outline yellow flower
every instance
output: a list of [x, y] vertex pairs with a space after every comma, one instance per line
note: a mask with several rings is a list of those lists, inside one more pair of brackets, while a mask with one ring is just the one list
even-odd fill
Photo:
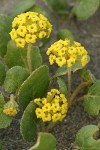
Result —
[[15, 41], [17, 45], [17, 47], [19, 47], [24, 48], [24, 47], [26, 43], [24, 39], [22, 38], [18, 38], [16, 39], [15, 40]]
[[62, 121], [66, 116], [66, 114], [65, 114], [61, 115], [59, 122], [60, 121]]
[[51, 104], [49, 103], [48, 103], [44, 104], [44, 106], [42, 108], [43, 112], [50, 112], [51, 110]]
[[18, 112], [18, 106], [17, 102], [13, 99], [12, 98], [4, 105], [3, 112], [3, 113], [9, 116], [15, 116]]
[[52, 116], [52, 121], [55, 122], [59, 121], [61, 117], [61, 113], [57, 113]]
[[10, 31], [10, 35], [13, 41], [14, 40], [17, 38], [17, 33], [15, 29], [12, 29], [11, 33]]
[[36, 104], [42, 100], [40, 98], [36, 98], [35, 100], [34, 98], [34, 101]]
[[24, 37], [26, 35], [27, 31], [26, 27], [24, 26], [20, 26], [17, 30], [17, 35], [22, 36], [20, 37]]
[[42, 118], [43, 113], [42, 109], [38, 108], [37, 107], [35, 111], [37, 118]]
[[[41, 39], [46, 37], [47, 38], [50, 36], [52, 28], [52, 26], [47, 18], [40, 14], [35, 12], [26, 12], [28, 13], [23, 13], [14, 18], [13, 22], [12, 23], [12, 31], [10, 33], [12, 41], [13, 39], [16, 43], [17, 47], [24, 47], [26, 43], [31, 43], [36, 43], [37, 38], [40, 38]], [[23, 41], [23, 42], [22, 41], [20, 45], [19, 40], [20, 39], [21, 39], [22, 37]], [[25, 44], [22, 45], [22, 43], [25, 43]], [[18, 40], [16, 40], [17, 38]]]
[[38, 36], [40, 39], [46, 37], [46, 32], [45, 31], [41, 31]]
[[9, 116], [15, 116], [17, 113], [18, 112], [16, 108], [10, 107], [9, 108], [5, 108], [3, 111], [3, 113]]
[[56, 59], [56, 63], [59, 64], [57, 65], [61, 67], [62, 66], [65, 64], [66, 64], [66, 59], [63, 57], [57, 57]]
[[37, 38], [36, 35], [27, 34], [25, 38], [25, 41], [28, 43], [35, 43]]
[[54, 113], [57, 113], [55, 112], [60, 111], [60, 107], [59, 103], [52, 103], [52, 104], [51, 108]]
[[66, 114], [66, 113], [68, 109], [66, 108], [68, 108], [68, 104], [66, 103], [64, 104], [62, 104], [61, 108], [61, 112], [62, 114]]
[[81, 44], [77, 42], [74, 41], [73, 44], [70, 44], [70, 41], [67, 39], [63, 40], [60, 40], [51, 45], [50, 49], [49, 47], [46, 53], [48, 56], [49, 54], [49, 61], [52, 66], [55, 63], [60, 67], [64, 65], [67, 65], [68, 67], [72, 67], [72, 64], [73, 66], [76, 62], [80, 62], [81, 63], [83, 67], [88, 63], [88, 53], [82, 45], [81, 47]]
[[42, 98], [42, 104], [46, 104], [47, 103], [47, 99], [46, 98]]
[[45, 112], [42, 117], [43, 122], [46, 122], [51, 121], [51, 114], [49, 113], [45, 114]]
[[39, 23], [39, 25], [40, 29], [45, 30], [47, 25], [45, 21], [44, 20], [40, 20]]
[[34, 101], [37, 105], [37, 101], [40, 101], [41, 103], [42, 104], [37, 106], [39, 107], [37, 107], [35, 112], [36, 112], [37, 119], [38, 118], [42, 119], [43, 122], [51, 121], [55, 122], [58, 121], [62, 121], [63, 117], [64, 119], [68, 110], [68, 103], [66, 98], [64, 94], [62, 94], [56, 89], [51, 89], [51, 91], [47, 93], [47, 97], [45, 98], [39, 99], [35, 99]]
[[27, 30], [31, 33], [34, 33], [38, 31], [38, 28], [36, 24], [32, 25], [34, 24], [27, 26]]
[[49, 57], [49, 61], [51, 65], [55, 62], [56, 58], [56, 56], [51, 54]]

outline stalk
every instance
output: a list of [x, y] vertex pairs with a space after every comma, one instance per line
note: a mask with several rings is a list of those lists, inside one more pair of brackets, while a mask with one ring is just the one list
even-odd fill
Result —
[[71, 68], [68, 68], [68, 101], [70, 101], [71, 91]]
[[32, 72], [32, 67], [30, 54], [31, 52], [31, 44], [28, 44], [27, 51], [27, 58], [28, 68], [31, 75]]

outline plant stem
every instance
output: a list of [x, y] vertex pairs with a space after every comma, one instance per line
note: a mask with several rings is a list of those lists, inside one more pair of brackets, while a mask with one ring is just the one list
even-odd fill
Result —
[[70, 105], [69, 107], [72, 107], [70, 106], [74, 105], [79, 102], [83, 101], [86, 95], [82, 96], [77, 99], [74, 99]]
[[31, 44], [28, 44], [27, 51], [27, 58], [28, 66], [30, 74], [32, 73], [32, 67], [30, 54], [31, 52]]
[[47, 133], [48, 132], [56, 125], [56, 123], [50, 122], [46, 129]]
[[40, 123], [39, 132], [45, 132], [45, 123], [40, 120]]
[[93, 82], [89, 81], [87, 82], [83, 82], [80, 84], [78, 86], [74, 91], [72, 95], [71, 96], [70, 101], [70, 105], [71, 105], [76, 97], [80, 91], [82, 89], [86, 87], [92, 83]]
[[10, 100], [15, 100], [16, 96], [15, 98], [14, 94], [11, 94], [10, 96]]
[[71, 68], [68, 68], [68, 101], [70, 101], [71, 89]]

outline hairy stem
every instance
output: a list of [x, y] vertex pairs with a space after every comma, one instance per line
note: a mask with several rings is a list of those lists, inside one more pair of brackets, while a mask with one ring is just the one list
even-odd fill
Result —
[[29, 72], [32, 73], [32, 67], [30, 54], [31, 52], [31, 44], [28, 44], [27, 51], [27, 60], [28, 64]]
[[86, 95], [82, 96], [77, 99], [74, 99], [70, 105], [69, 107], [72, 107], [70, 106], [74, 105], [79, 102], [83, 101]]
[[68, 100], [70, 100], [71, 90], [71, 70], [72, 69], [68, 68]]
[[56, 123], [50, 122], [46, 129], [47, 133], [48, 132], [56, 125]]
[[86, 82], [82, 82], [82, 83], [77, 86], [79, 87], [76, 88], [71, 96], [70, 101], [70, 105], [71, 105], [78, 94], [79, 94], [80, 90], [86, 87], [92, 83], [93, 82], [90, 81]]

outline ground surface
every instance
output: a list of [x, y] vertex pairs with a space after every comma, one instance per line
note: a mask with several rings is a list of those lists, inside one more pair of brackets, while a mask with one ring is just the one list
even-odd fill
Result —
[[[67, 28], [71, 30], [75, 37], [75, 40], [81, 42], [85, 47], [88, 51], [91, 58], [91, 60], [88, 66], [89, 69], [93, 72], [97, 79], [100, 79], [100, 19], [100, 11], [96, 12], [96, 14], [87, 20], [85, 21], [77, 21], [73, 20], [71, 24], [72, 25], [67, 25], [67, 20], [60, 17], [50, 12], [46, 6], [44, 5], [42, 0], [37, 0], [37, 3], [43, 8], [49, 12], [54, 28], [54, 30], [58, 31], [62, 28]], [[83, 109], [82, 104], [77, 105], [79, 106], [73, 106], [69, 111], [66, 118], [62, 123], [57, 125], [52, 132], [55, 136], [57, 139], [57, 150], [70, 150], [71, 144], [74, 143], [75, 137], [75, 135], [80, 128], [85, 125], [92, 124], [97, 124], [100, 120], [100, 118], [94, 117], [92, 117], [86, 114]], [[19, 131], [20, 119], [19, 115], [18, 115], [11, 125], [11, 126], [6, 129], [0, 130], [0, 139], [2, 139], [4, 143], [4, 147], [3, 150], [26, 150], [33, 144], [31, 143], [26, 143], [22, 138]], [[10, 15], [14, 7], [20, 0], [0, 0], [0, 12], [3, 12]], [[77, 78], [73, 79], [74, 85], [76, 85], [76, 79]], [[56, 39], [54, 38], [52, 42]]]

